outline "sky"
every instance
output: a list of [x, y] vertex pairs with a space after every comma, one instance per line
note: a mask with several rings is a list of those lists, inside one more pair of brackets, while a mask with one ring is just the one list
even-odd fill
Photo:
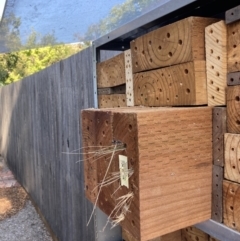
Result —
[[97, 22], [101, 19], [107, 16], [111, 8], [116, 5], [125, 2], [125, 0], [33, 0], [35, 1], [27, 0], [7, 0], [6, 12], [13, 12], [17, 17], [21, 17], [20, 33], [23, 40], [24, 41], [28, 35], [30, 30], [33, 29], [43, 35], [49, 33], [55, 32], [54, 33], [58, 41], [66, 43], [75, 42], [74, 33], [83, 36], [89, 26]]

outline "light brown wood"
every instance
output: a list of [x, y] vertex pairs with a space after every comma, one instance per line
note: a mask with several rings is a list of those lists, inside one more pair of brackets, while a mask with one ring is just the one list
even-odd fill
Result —
[[140, 73], [134, 74], [134, 101], [135, 105], [152, 106], [171, 106], [194, 105], [200, 105], [207, 104], [206, 76], [205, 61], [193, 61], [195, 62], [190, 62], [176, 65], [169, 67], [144, 72]]
[[131, 50], [129, 49], [124, 52], [125, 60], [125, 66], [126, 84], [126, 92], [127, 106], [134, 106], [134, 99], [133, 84], [133, 80], [132, 65]]
[[236, 86], [231, 86], [227, 87], [227, 131], [230, 133], [240, 134], [240, 86], [238, 85]]
[[111, 87], [119, 85], [126, 83], [125, 74], [125, 72], [124, 53], [122, 53], [112, 58], [102, 62], [98, 63], [97, 64], [97, 87], [100, 88]]
[[126, 101], [126, 94], [114, 94], [110, 95], [98, 95], [98, 104], [99, 108], [106, 108], [121, 107], [125, 107], [127, 106]]
[[209, 241], [222, 241], [220, 240], [219, 240], [213, 237], [209, 237]]
[[232, 181], [240, 183], [240, 135], [238, 134], [233, 134], [227, 133], [224, 135], [225, 151], [225, 159], [224, 174], [224, 178]]
[[224, 180], [223, 183], [223, 206], [224, 210], [223, 215], [223, 223], [227, 226], [238, 231], [240, 231], [240, 185], [226, 180]]
[[224, 21], [220, 21], [209, 26], [205, 30], [206, 64], [207, 76], [207, 81], [208, 101], [208, 105], [211, 106], [226, 105], [226, 94], [225, 89], [227, 85], [227, 29], [226, 25]]
[[209, 235], [198, 229], [192, 226], [190, 227], [188, 227], [184, 229], [182, 229], [182, 241], [209, 241]]
[[235, 72], [240, 71], [240, 53], [239, 55], [240, 49], [240, 45], [239, 41], [240, 35], [240, 21], [238, 21], [227, 25], [227, 32], [228, 40], [227, 38], [228, 45], [227, 49], [228, 53], [228, 72]]
[[[134, 171], [133, 175], [129, 178], [129, 190], [126, 186], [119, 187], [119, 182], [116, 181], [107, 191], [108, 197], [103, 204], [100, 208], [109, 215], [110, 210], [106, 207], [116, 206], [120, 197], [132, 192], [134, 197], [129, 207], [129, 211], [121, 223], [123, 228], [139, 241], [146, 241], [175, 231], [206, 220], [211, 217], [212, 164], [212, 109], [209, 107], [187, 108], [125, 108], [98, 110], [84, 110], [87, 112], [98, 112], [100, 116], [105, 112], [112, 116], [112, 126], [108, 127], [112, 132], [112, 139], [124, 145], [124, 150], [116, 154], [121, 154], [127, 156], [128, 160], [128, 167]], [[119, 172], [118, 163], [118, 155], [114, 155], [111, 171]], [[103, 137], [96, 128], [97, 142], [101, 142]], [[101, 122], [104, 118], [96, 118]], [[109, 196], [112, 191], [111, 200]], [[116, 192], [113, 192], [113, 185]]]
[[197, 60], [205, 60], [205, 27], [217, 21], [210, 18], [190, 17], [185, 19], [181, 20], [148, 33], [136, 39], [131, 42], [133, 70], [134, 73], [139, 72], [146, 70], [155, 69], [161, 67], [170, 66], [176, 64]]

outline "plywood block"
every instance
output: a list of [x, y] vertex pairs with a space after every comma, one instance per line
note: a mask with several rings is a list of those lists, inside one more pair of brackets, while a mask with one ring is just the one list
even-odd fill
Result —
[[[118, 205], [120, 198], [126, 197], [126, 195], [131, 195], [132, 199], [128, 206], [124, 206], [121, 210], [128, 210], [120, 224], [123, 228], [139, 241], [144, 241], [153, 239], [208, 219], [211, 217], [212, 164], [212, 111], [210, 107], [185, 108], [149, 108], [145, 107], [139, 108], [133, 107], [131, 108], [120, 108], [100, 110], [89, 109], [85, 112], [98, 112], [100, 116], [104, 112], [112, 117], [112, 123], [104, 133], [112, 131], [112, 140], [116, 143], [114, 148], [121, 145], [122, 149], [118, 149], [112, 160], [111, 170], [108, 174], [110, 178], [113, 173], [119, 173], [118, 160], [118, 154], [126, 156], [128, 160], [128, 170], [132, 170], [133, 172], [129, 179], [129, 187], [123, 186], [119, 186], [119, 179], [109, 185], [109, 190], [103, 189], [108, 194], [103, 194], [104, 199], [102, 207], [98, 201], [98, 206], [108, 215], [114, 219], [109, 208]], [[103, 143], [102, 131], [96, 130], [97, 138], [96, 143]], [[97, 117], [99, 121], [105, 123], [103, 118]], [[104, 173], [103, 168], [101, 165], [101, 172]], [[87, 126], [81, 128], [87, 129]], [[98, 183], [100, 178], [98, 174]]]
[[227, 87], [227, 131], [230, 133], [240, 134], [240, 86], [231, 86]]
[[223, 215], [223, 198], [222, 191], [223, 173], [223, 167], [219, 166], [213, 166], [213, 174], [212, 193], [212, 219], [220, 223], [222, 223]]
[[228, 72], [236, 72], [240, 71], [240, 40], [239, 42], [240, 34], [240, 21], [237, 21], [237, 22], [227, 25], [227, 32], [228, 40], [227, 38], [228, 46], [227, 48], [228, 52]]
[[226, 180], [224, 180], [223, 183], [223, 206], [224, 210], [223, 217], [223, 223], [227, 226], [238, 231], [240, 231], [240, 185]]
[[213, 110], [213, 161], [214, 165], [223, 166], [224, 164], [224, 134], [227, 132], [226, 127], [226, 107], [214, 107]]
[[112, 58], [102, 62], [98, 63], [97, 64], [97, 87], [100, 88], [111, 87], [120, 85], [126, 83], [125, 76], [125, 68], [124, 57], [124, 53], [122, 53]]
[[224, 137], [225, 147], [225, 162], [224, 173], [224, 177], [229, 180], [240, 183], [240, 135], [238, 134], [234, 134], [226, 133]]
[[230, 8], [227, 12], [226, 10], [225, 16], [225, 20], [227, 24], [234, 22], [238, 20], [240, 20], [240, 5], [235, 7], [231, 9]]
[[227, 78], [227, 83], [229, 86], [234, 85], [240, 85], [240, 72], [231, 72], [233, 73], [228, 73]]
[[226, 105], [226, 97], [225, 89], [227, 85], [227, 81], [226, 77], [227, 73], [227, 29], [224, 21], [220, 21], [209, 26], [205, 28], [206, 58], [207, 81], [208, 101], [208, 105], [211, 106]]
[[127, 50], [124, 52], [125, 60], [125, 66], [126, 84], [126, 92], [127, 106], [134, 106], [134, 100], [133, 83], [133, 78], [132, 67], [132, 63], [131, 50]]
[[133, 67], [133, 73], [139, 72], [147, 70], [154, 69], [161, 67], [170, 66], [176, 64], [198, 60], [205, 60], [205, 27], [217, 21], [211, 18], [191, 17], [185, 19], [181, 20], [148, 33], [136, 39], [131, 42], [132, 57]]
[[113, 94], [111, 95], [98, 95], [98, 104], [99, 108], [104, 108], [121, 107], [125, 107], [126, 105], [126, 94]]
[[152, 106], [171, 106], [194, 105], [200, 105], [207, 104], [206, 78], [206, 74], [205, 61], [194, 61], [160, 69], [148, 71], [140, 73], [134, 74], [134, 101], [135, 105]]
[[200, 230], [196, 228], [191, 226], [192, 227], [188, 227], [184, 229], [182, 229], [182, 240], [185, 241], [208, 241], [209, 239], [209, 238], [208, 234], [207, 234]]

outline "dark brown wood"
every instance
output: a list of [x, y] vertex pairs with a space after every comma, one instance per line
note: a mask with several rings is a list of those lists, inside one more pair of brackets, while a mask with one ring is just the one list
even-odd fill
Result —
[[98, 95], [103, 95], [118, 94], [125, 94], [126, 92], [126, 84], [122, 85], [113, 87], [105, 88], [99, 88], [98, 91]]
[[238, 85], [234, 86], [228, 86], [227, 89], [227, 132], [231, 133], [240, 134], [240, 86]]
[[225, 20], [226, 24], [229, 24], [238, 20], [240, 20], [240, 5], [235, 7], [231, 9], [230, 8], [227, 12], [226, 10], [225, 16]]
[[214, 107], [213, 110], [213, 161], [214, 165], [223, 166], [224, 166], [224, 133], [226, 133], [227, 132], [226, 127], [226, 107]]
[[234, 85], [240, 85], [240, 72], [231, 72], [233, 73], [228, 73], [227, 76], [227, 85], [231, 86]]
[[223, 167], [213, 165], [213, 170], [212, 189], [212, 219], [220, 223], [222, 223], [223, 217], [223, 193], [222, 189], [223, 177]]
[[81, 131], [79, 123], [79, 116], [80, 110], [89, 107], [93, 107], [93, 89], [92, 74], [93, 70], [92, 61], [92, 47], [81, 52], [19, 82], [0, 88], [0, 152], [6, 159], [10, 168], [18, 180], [30, 194], [59, 240], [63, 241], [76, 240], [86, 240], [95, 241], [95, 232], [93, 219], [87, 228], [86, 224], [92, 210], [92, 204], [85, 198], [84, 191], [84, 175], [82, 158], [80, 154], [70, 154], [74, 150], [78, 150], [74, 153], [79, 153], [79, 149], [82, 145], [79, 134]]
[[181, 230], [182, 236], [182, 241], [209, 241], [209, 235], [205, 233], [199, 229], [196, 228], [192, 226], [190, 227], [188, 227]]

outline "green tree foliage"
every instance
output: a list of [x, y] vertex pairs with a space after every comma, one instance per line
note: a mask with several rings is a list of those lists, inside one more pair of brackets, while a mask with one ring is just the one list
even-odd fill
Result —
[[84, 38], [86, 40], [94, 40], [103, 35], [108, 33], [112, 30], [130, 21], [140, 15], [145, 8], [149, 6], [154, 2], [156, 2], [156, 0], [127, 0], [122, 4], [116, 5], [116, 6], [112, 8], [108, 16], [100, 21], [99, 23], [90, 26], [87, 31]]
[[20, 18], [18, 18], [13, 14], [8, 15], [10, 16], [5, 17], [1, 23], [0, 28], [0, 46], [3, 47], [2, 52], [9, 52], [7, 53], [0, 54], [0, 86], [2, 86], [14, 82], [39, 71], [63, 59], [68, 57], [86, 47], [85, 44], [66, 45], [58, 43], [54, 33], [50, 33], [43, 36], [34, 30], [31, 31], [26, 41], [26, 43], [22, 43], [19, 36], [19, 29], [21, 22]]

